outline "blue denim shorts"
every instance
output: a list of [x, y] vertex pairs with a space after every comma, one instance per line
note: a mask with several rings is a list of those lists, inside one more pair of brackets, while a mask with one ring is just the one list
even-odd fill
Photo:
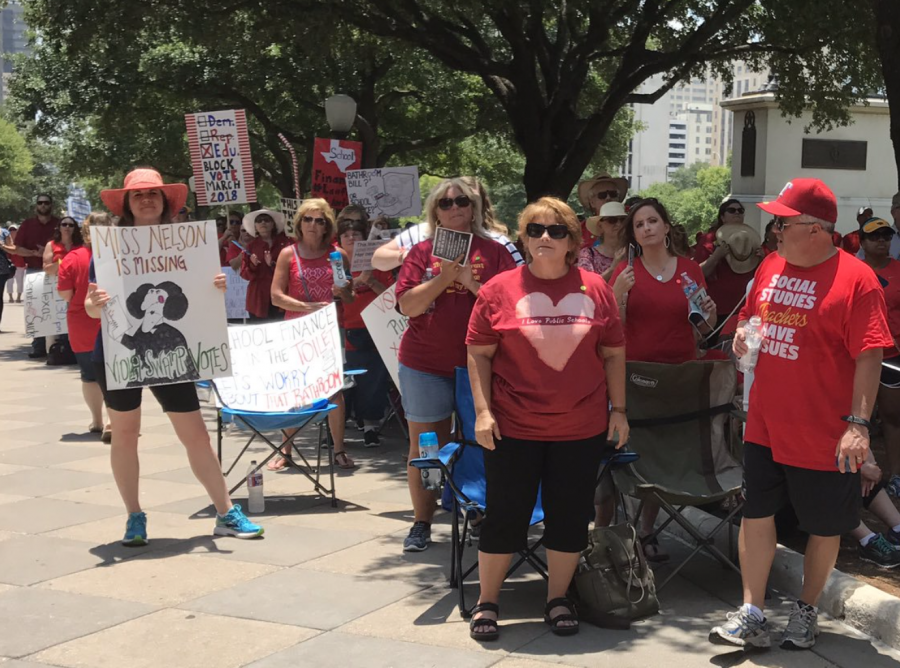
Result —
[[97, 382], [96, 371], [93, 362], [91, 361], [92, 351], [86, 351], [88, 352], [74, 353], [80, 370], [81, 382]]
[[401, 398], [404, 411], [409, 421], [423, 423], [434, 423], [448, 418], [454, 413], [455, 393], [455, 383], [454, 379], [414, 370], [400, 363], [398, 373], [399, 377]]

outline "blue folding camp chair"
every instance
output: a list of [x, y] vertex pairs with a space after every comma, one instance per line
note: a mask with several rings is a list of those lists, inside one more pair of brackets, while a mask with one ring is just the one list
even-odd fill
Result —
[[[464, 368], [456, 368], [455, 384], [456, 416], [457, 420], [456, 441], [442, 447], [438, 459], [416, 458], [410, 464], [419, 469], [440, 469], [445, 483], [442, 506], [452, 513], [452, 532], [450, 586], [459, 592], [459, 611], [463, 618], [471, 617], [471, 608], [465, 604], [464, 582], [478, 567], [477, 559], [468, 569], [463, 570], [463, 559], [466, 547], [471, 547], [470, 520], [489, 511], [486, 507], [486, 483], [482, 448], [475, 440], [475, 411], [468, 371]], [[507, 579], [526, 562], [547, 580], [547, 565], [537, 553], [543, 542], [542, 536], [522, 550], [506, 574]], [[614, 465], [629, 463], [638, 459], [634, 453], [620, 452], [605, 460], [597, 482]], [[530, 525], [534, 526], [542, 522], [544, 517], [539, 490]], [[593, 514], [593, 508], [586, 508], [584, 512]]]

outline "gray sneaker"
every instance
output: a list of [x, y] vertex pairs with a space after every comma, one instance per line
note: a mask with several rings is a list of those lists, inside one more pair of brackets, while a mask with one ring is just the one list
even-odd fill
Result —
[[782, 649], [795, 650], [808, 649], [814, 646], [819, 632], [817, 622], [817, 613], [813, 607], [798, 601], [791, 611], [788, 624], [782, 636], [780, 645]]
[[882, 534], [876, 534], [874, 538], [865, 546], [858, 546], [858, 554], [861, 560], [874, 564], [882, 568], [888, 569], [892, 569], [900, 565], [900, 550], [896, 549], [892, 543]]
[[422, 521], [416, 521], [404, 542], [403, 550], [407, 552], [418, 552], [426, 550], [431, 541], [431, 529], [429, 523]]
[[760, 621], [740, 607], [736, 612], [727, 613], [727, 622], [720, 626], [714, 627], [709, 634], [709, 641], [714, 644], [730, 645], [751, 648], [769, 648], [771, 643], [766, 619]]

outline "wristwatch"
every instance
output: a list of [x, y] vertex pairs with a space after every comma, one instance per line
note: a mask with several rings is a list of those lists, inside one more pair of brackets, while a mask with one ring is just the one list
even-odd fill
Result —
[[841, 420], [853, 424], [857, 424], [865, 427], [867, 430], [871, 430], [872, 425], [870, 421], [860, 417], [852, 415], [846, 415], [841, 417]]

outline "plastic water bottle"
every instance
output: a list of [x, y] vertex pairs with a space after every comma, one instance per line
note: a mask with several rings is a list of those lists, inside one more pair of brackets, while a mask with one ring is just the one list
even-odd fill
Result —
[[[426, 432], [419, 435], [420, 458], [437, 459], [439, 454], [439, 445], [437, 436], [435, 432]], [[441, 479], [441, 473], [439, 469], [422, 469], [421, 472], [423, 487], [427, 490], [436, 490], [440, 489]]]
[[257, 470], [257, 463], [254, 459], [250, 464], [247, 477], [248, 497], [248, 512], [253, 513], [262, 513], [265, 509], [264, 484], [262, 470]]
[[682, 285], [684, 293], [687, 298], [690, 298], [699, 288], [698, 284], [686, 273], [688, 272], [683, 272], [681, 276], [682, 280]]
[[759, 354], [764, 336], [762, 319], [758, 315], [754, 315], [744, 327], [745, 337], [745, 341], [748, 348], [747, 352], [738, 360], [738, 367], [742, 373], [746, 373], [752, 371], [757, 364]]
[[[433, 279], [434, 275], [432, 267], [428, 266], [425, 270], [420, 284], [423, 284]], [[425, 315], [434, 311], [435, 304], [436, 303], [432, 302], [425, 311]]]
[[329, 259], [332, 267], [334, 280], [334, 285], [340, 288], [347, 286], [349, 279], [346, 274], [342, 256], [340, 252], [334, 251], [329, 254]]

